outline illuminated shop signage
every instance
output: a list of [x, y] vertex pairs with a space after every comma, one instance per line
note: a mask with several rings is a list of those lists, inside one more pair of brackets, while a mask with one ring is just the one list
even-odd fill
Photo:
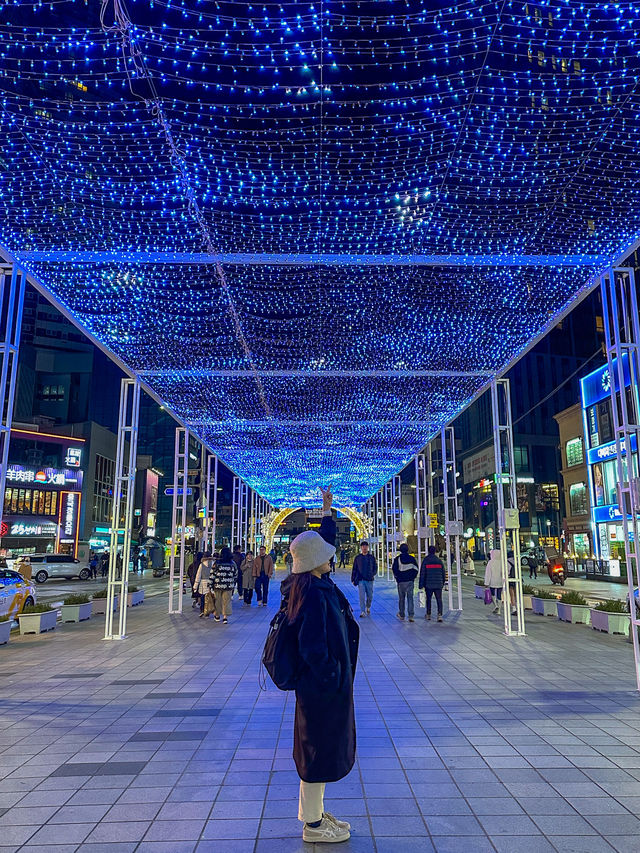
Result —
[[8, 524], [8, 536], [24, 537], [41, 536], [52, 537], [56, 535], [57, 531], [57, 525], [53, 522], [44, 522], [40, 523], [36, 522], [16, 522]]
[[[616, 457], [616, 442], [613, 441], [591, 449], [588, 452], [588, 460], [589, 464], [594, 464], [601, 461], [605, 461]], [[637, 444], [636, 435], [631, 435], [631, 448], [632, 452], [637, 452]], [[624, 440], [621, 443], [622, 454], [626, 454], [626, 444]]]
[[78, 468], [81, 466], [82, 450], [81, 448], [70, 447], [67, 450], [65, 458], [65, 464], [70, 468]]
[[593, 508], [592, 512], [593, 516], [593, 521], [596, 523], [604, 523], [615, 522], [620, 523], [622, 520], [622, 514], [617, 505], [607, 505]]
[[[609, 397], [611, 390], [611, 375], [608, 365], [605, 365], [581, 379], [581, 389], [582, 403], [584, 408], [589, 407]], [[628, 361], [628, 356], [623, 355], [623, 370], [625, 387], [630, 384], [630, 377]], [[613, 359], [613, 376], [615, 383], [615, 387], [616, 393], [619, 389], [619, 384], [617, 376], [617, 359]]]
[[40, 469], [27, 467], [20, 465], [10, 465], [7, 470], [6, 479], [8, 483], [20, 483], [63, 488], [71, 487], [78, 490], [82, 489], [83, 473], [79, 470], [44, 468]]
[[59, 542], [67, 544], [76, 542], [77, 524], [79, 516], [80, 494], [73, 492], [65, 492], [60, 496], [59, 513]]

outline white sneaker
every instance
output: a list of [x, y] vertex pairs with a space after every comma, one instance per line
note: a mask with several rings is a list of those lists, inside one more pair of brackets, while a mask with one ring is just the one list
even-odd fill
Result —
[[495, 608], [494, 606], [493, 612], [494, 614], [498, 614], [500, 609], [497, 605]]
[[336, 843], [345, 841], [350, 838], [350, 831], [339, 826], [324, 815], [320, 825], [316, 827], [312, 827], [305, 823], [303, 830], [303, 841], [313, 843]]
[[345, 821], [338, 820], [335, 816], [330, 813], [324, 812], [323, 817], [334, 823], [337, 826], [344, 830], [350, 831], [351, 827], [349, 823]]

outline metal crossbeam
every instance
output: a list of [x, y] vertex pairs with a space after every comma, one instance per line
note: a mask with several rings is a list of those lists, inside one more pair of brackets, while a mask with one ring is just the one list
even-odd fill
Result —
[[403, 255], [377, 254], [291, 253], [200, 253], [133, 250], [129, 251], [53, 250], [20, 251], [19, 258], [23, 261], [53, 263], [99, 264], [106, 263], [147, 264], [188, 264], [197, 265], [221, 263], [231, 265], [317, 266], [419, 266], [454, 267], [591, 267], [602, 265], [600, 257], [587, 255], [546, 255], [501, 253], [473, 255], [462, 254], [432, 255], [419, 254]]
[[[287, 378], [293, 377], [352, 378], [430, 378], [447, 378], [451, 377], [468, 378], [484, 378], [492, 376], [494, 372], [487, 370], [476, 370], [462, 371], [440, 370], [382, 369], [329, 369], [312, 368], [308, 369], [257, 369], [258, 374], [262, 377]], [[256, 371], [244, 369], [175, 368], [177, 369], [146, 369], [136, 372], [140, 377], [169, 377], [174, 379], [213, 378], [254, 378]]]

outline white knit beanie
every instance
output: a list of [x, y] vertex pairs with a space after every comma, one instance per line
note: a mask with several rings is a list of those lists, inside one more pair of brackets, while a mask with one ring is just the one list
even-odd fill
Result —
[[305, 531], [296, 536], [289, 546], [293, 559], [292, 573], [299, 574], [309, 572], [328, 562], [335, 554], [336, 548], [329, 544], [315, 531]]

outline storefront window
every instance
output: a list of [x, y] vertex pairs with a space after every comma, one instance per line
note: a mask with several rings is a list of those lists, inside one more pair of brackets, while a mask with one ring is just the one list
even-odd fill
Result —
[[570, 467], [582, 464], [584, 461], [584, 457], [583, 442], [581, 437], [570, 439], [566, 444], [566, 456], [567, 466]]
[[587, 533], [577, 533], [573, 535], [573, 546], [574, 552], [577, 557], [588, 557], [590, 554], [589, 538]]
[[570, 512], [572, 516], [579, 515], [587, 514], [587, 500], [586, 483], [577, 483], [571, 485], [569, 490], [570, 504]]

